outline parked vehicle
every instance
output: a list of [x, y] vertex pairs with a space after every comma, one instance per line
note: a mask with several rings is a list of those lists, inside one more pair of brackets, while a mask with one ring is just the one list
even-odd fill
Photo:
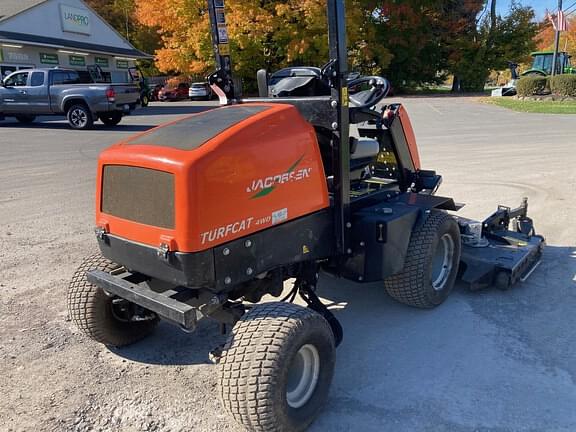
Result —
[[79, 73], [73, 70], [55, 69], [30, 69], [15, 72], [11, 74], [2, 81], [0, 88], [0, 121], [6, 117], [14, 117], [22, 123], [31, 123], [40, 115], [65, 115], [72, 129], [88, 129], [92, 127], [94, 122], [99, 119], [106, 125], [113, 126], [119, 124], [124, 114], [128, 114], [136, 108], [139, 98], [139, 87], [132, 84], [103, 84], [93, 83], [83, 84]]
[[[522, 76], [547, 76], [552, 74], [553, 64], [553, 59], [554, 51], [542, 51], [540, 52], [535, 52], [531, 53], [533, 61], [530, 69], [522, 73]], [[576, 74], [576, 68], [571, 65], [571, 56], [565, 52], [559, 52], [556, 67], [556, 74]]]
[[161, 101], [175, 101], [187, 99], [189, 90], [189, 84], [185, 83], [179, 83], [176, 87], [168, 88], [165, 87], [158, 92], [158, 99]]
[[164, 85], [160, 84], [156, 84], [152, 89], [150, 93], [150, 101], [158, 101], [159, 99], [159, 93], [163, 88], [164, 90]]
[[147, 107], [151, 99], [152, 87], [151, 87], [148, 79], [145, 75], [143, 71], [138, 67], [129, 68], [129, 72], [131, 80], [136, 84], [139, 85], [140, 91], [140, 98], [139, 102], [142, 107]]
[[198, 82], [194, 83], [190, 86], [188, 95], [190, 100], [210, 100], [213, 95], [212, 90], [206, 82]]

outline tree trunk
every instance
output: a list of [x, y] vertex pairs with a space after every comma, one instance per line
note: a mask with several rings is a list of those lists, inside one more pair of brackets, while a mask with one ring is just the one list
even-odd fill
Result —
[[459, 92], [461, 91], [461, 87], [460, 80], [458, 76], [454, 75], [453, 79], [451, 92]]

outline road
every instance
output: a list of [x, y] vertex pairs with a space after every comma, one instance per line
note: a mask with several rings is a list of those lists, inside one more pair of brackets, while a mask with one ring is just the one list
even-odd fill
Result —
[[[380, 284], [363, 285], [322, 277], [320, 291], [344, 326], [345, 338], [337, 353], [337, 369], [328, 404], [311, 431], [463, 431], [576, 431], [576, 227], [574, 223], [576, 182], [575, 117], [516, 113], [466, 98], [411, 98], [403, 100], [411, 114], [425, 168], [438, 170], [445, 178], [440, 192], [468, 205], [460, 212], [467, 217], [484, 218], [500, 204], [517, 205], [527, 195], [537, 230], [548, 238], [543, 264], [528, 281], [507, 292], [491, 290], [471, 294], [461, 286], [443, 306], [431, 311], [414, 310], [389, 300]], [[56, 119], [26, 127], [8, 121], [0, 123], [0, 387], [0, 431], [149, 431], [172, 432], [225, 430], [241, 431], [222, 411], [217, 398], [215, 370], [206, 353], [222, 340], [214, 323], [204, 323], [195, 334], [186, 334], [164, 323], [149, 340], [123, 350], [109, 350], [84, 338], [66, 318], [66, 287], [73, 272], [84, 257], [95, 250], [93, 227], [96, 159], [100, 151], [116, 141], [189, 112], [203, 109], [202, 103], [156, 104], [125, 120], [117, 129], [100, 127], [88, 132], [70, 131], [63, 120]]]

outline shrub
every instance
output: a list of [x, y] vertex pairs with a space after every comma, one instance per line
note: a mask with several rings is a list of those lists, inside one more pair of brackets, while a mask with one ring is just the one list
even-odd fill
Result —
[[555, 95], [576, 97], [576, 74], [561, 74], [550, 78], [550, 86], [551, 92]]
[[518, 96], [529, 96], [540, 95], [548, 93], [550, 87], [549, 84], [549, 78], [542, 76], [526, 76], [520, 78], [516, 84], [516, 88]]

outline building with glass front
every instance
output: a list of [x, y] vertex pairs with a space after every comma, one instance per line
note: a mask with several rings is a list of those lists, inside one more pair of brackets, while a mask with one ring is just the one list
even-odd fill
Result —
[[134, 66], [137, 59], [151, 59], [151, 56], [135, 48], [91, 8], [81, 0], [0, 0], [0, 71], [2, 78], [16, 70], [30, 68], [56, 67], [86, 71], [89, 65], [96, 65], [101, 68], [105, 78], [113, 82], [129, 82], [130, 78], [129, 69]]

